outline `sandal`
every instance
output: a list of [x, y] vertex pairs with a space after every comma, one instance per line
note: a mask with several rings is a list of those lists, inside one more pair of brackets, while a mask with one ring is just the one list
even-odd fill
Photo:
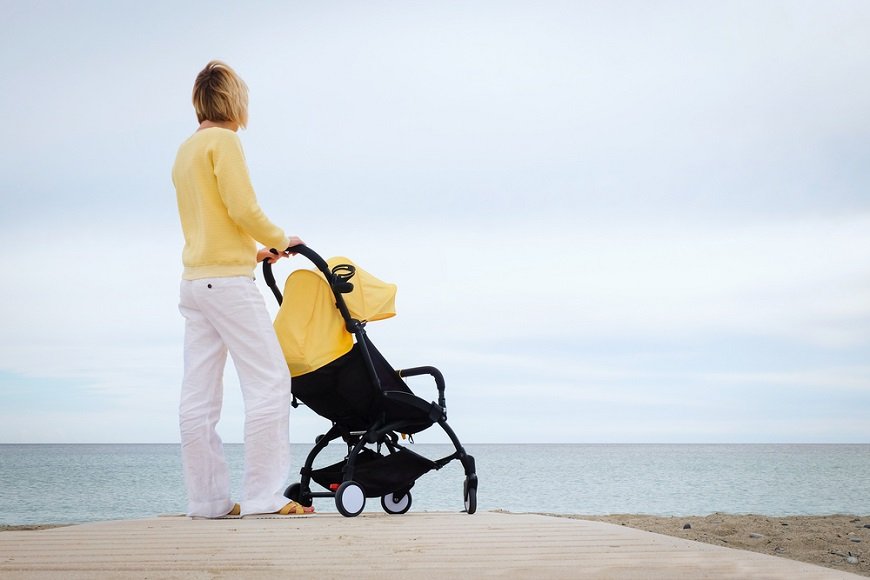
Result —
[[308, 513], [314, 513], [314, 507], [305, 507], [295, 501], [291, 501], [279, 510], [273, 514], [276, 515], [302, 515]]
[[275, 519], [288, 516], [307, 515], [314, 513], [314, 507], [305, 507], [295, 501], [291, 501], [275, 512], [256, 514], [248, 514], [242, 517], [249, 519]]
[[229, 512], [224, 515], [212, 517], [196, 516], [192, 516], [191, 520], [192, 519], [236, 519], [240, 518], [240, 504], [235, 503]]

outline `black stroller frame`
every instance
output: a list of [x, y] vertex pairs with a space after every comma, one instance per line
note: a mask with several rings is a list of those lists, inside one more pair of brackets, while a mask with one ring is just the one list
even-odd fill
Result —
[[[342, 295], [353, 291], [354, 266], [342, 263], [331, 269], [324, 259], [306, 245], [288, 247], [289, 252], [304, 255], [325, 276], [335, 299], [335, 304], [355, 342], [351, 351], [328, 365], [329, 369], [320, 369], [293, 379], [293, 407], [298, 407], [300, 401], [332, 421], [332, 428], [317, 438], [300, 472], [301, 480], [287, 487], [284, 496], [307, 507], [312, 506], [314, 498], [334, 498], [338, 511], [347, 518], [359, 515], [364, 509], [366, 498], [380, 497], [383, 509], [389, 514], [404, 514], [410, 509], [412, 488], [416, 479], [432, 469], [440, 469], [455, 459], [461, 461], [465, 474], [463, 488], [464, 510], [469, 514], [476, 512], [478, 483], [474, 458], [466, 453], [455, 433], [447, 423], [445, 383], [442, 373], [433, 366], [422, 366], [400, 370], [393, 369], [367, 338], [364, 322], [353, 318]], [[315, 381], [321, 370], [327, 380], [336, 381], [335, 376], [352, 377], [354, 371], [370, 383], [365, 396], [373, 400], [375, 412], [367, 418], [338, 416], [331, 410], [328, 396]], [[437, 460], [428, 459], [399, 444], [399, 434], [412, 436], [436, 423], [444, 430], [455, 448], [454, 453]], [[438, 402], [429, 402], [413, 394], [401, 378], [431, 375], [438, 391]], [[340, 438], [347, 444], [347, 455], [341, 462], [318, 469], [313, 468], [316, 457], [332, 442]], [[263, 260], [264, 278], [280, 306], [283, 301], [268, 260]], [[311, 491], [312, 480], [329, 491]], [[385, 445], [388, 455], [380, 454]]]

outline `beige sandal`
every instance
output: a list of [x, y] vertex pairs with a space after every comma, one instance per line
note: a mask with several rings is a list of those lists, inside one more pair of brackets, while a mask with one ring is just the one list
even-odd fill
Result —
[[248, 519], [276, 519], [290, 516], [305, 515], [314, 514], [314, 507], [305, 507], [295, 501], [291, 501], [277, 511], [269, 513], [264, 513], [248, 514], [242, 517]]
[[275, 513], [275, 515], [302, 515], [308, 513], [313, 513], [314, 511], [313, 507], [306, 508], [300, 504], [295, 501], [291, 501]]
[[240, 504], [235, 503], [229, 512], [225, 515], [212, 517], [194, 516], [190, 519], [200, 520], [209, 519], [236, 519], [240, 518]]

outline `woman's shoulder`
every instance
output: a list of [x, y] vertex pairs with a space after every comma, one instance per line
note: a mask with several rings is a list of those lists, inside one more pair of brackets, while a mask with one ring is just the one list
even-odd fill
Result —
[[205, 148], [211, 150], [219, 150], [225, 148], [230, 148], [237, 149], [241, 148], [241, 141], [236, 133], [228, 129], [217, 127], [211, 127], [198, 130], [187, 139], [182, 145], [182, 147]]

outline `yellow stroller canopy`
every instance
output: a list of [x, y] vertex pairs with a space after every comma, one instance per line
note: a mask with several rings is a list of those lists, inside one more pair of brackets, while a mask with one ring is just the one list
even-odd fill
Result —
[[[275, 330], [292, 376], [296, 377], [318, 369], [349, 352], [353, 346], [352, 334], [346, 329], [344, 320], [336, 305], [336, 300], [329, 283], [319, 270], [296, 270], [289, 275], [285, 283], [283, 301], [274, 322]], [[382, 281], [364, 270], [345, 257], [333, 257], [326, 261], [331, 270], [340, 265], [349, 265], [355, 268], [355, 273], [349, 281], [353, 284], [353, 291], [341, 294], [352, 317], [361, 321], [374, 321], [389, 318], [395, 315], [395, 304], [396, 286]]]

